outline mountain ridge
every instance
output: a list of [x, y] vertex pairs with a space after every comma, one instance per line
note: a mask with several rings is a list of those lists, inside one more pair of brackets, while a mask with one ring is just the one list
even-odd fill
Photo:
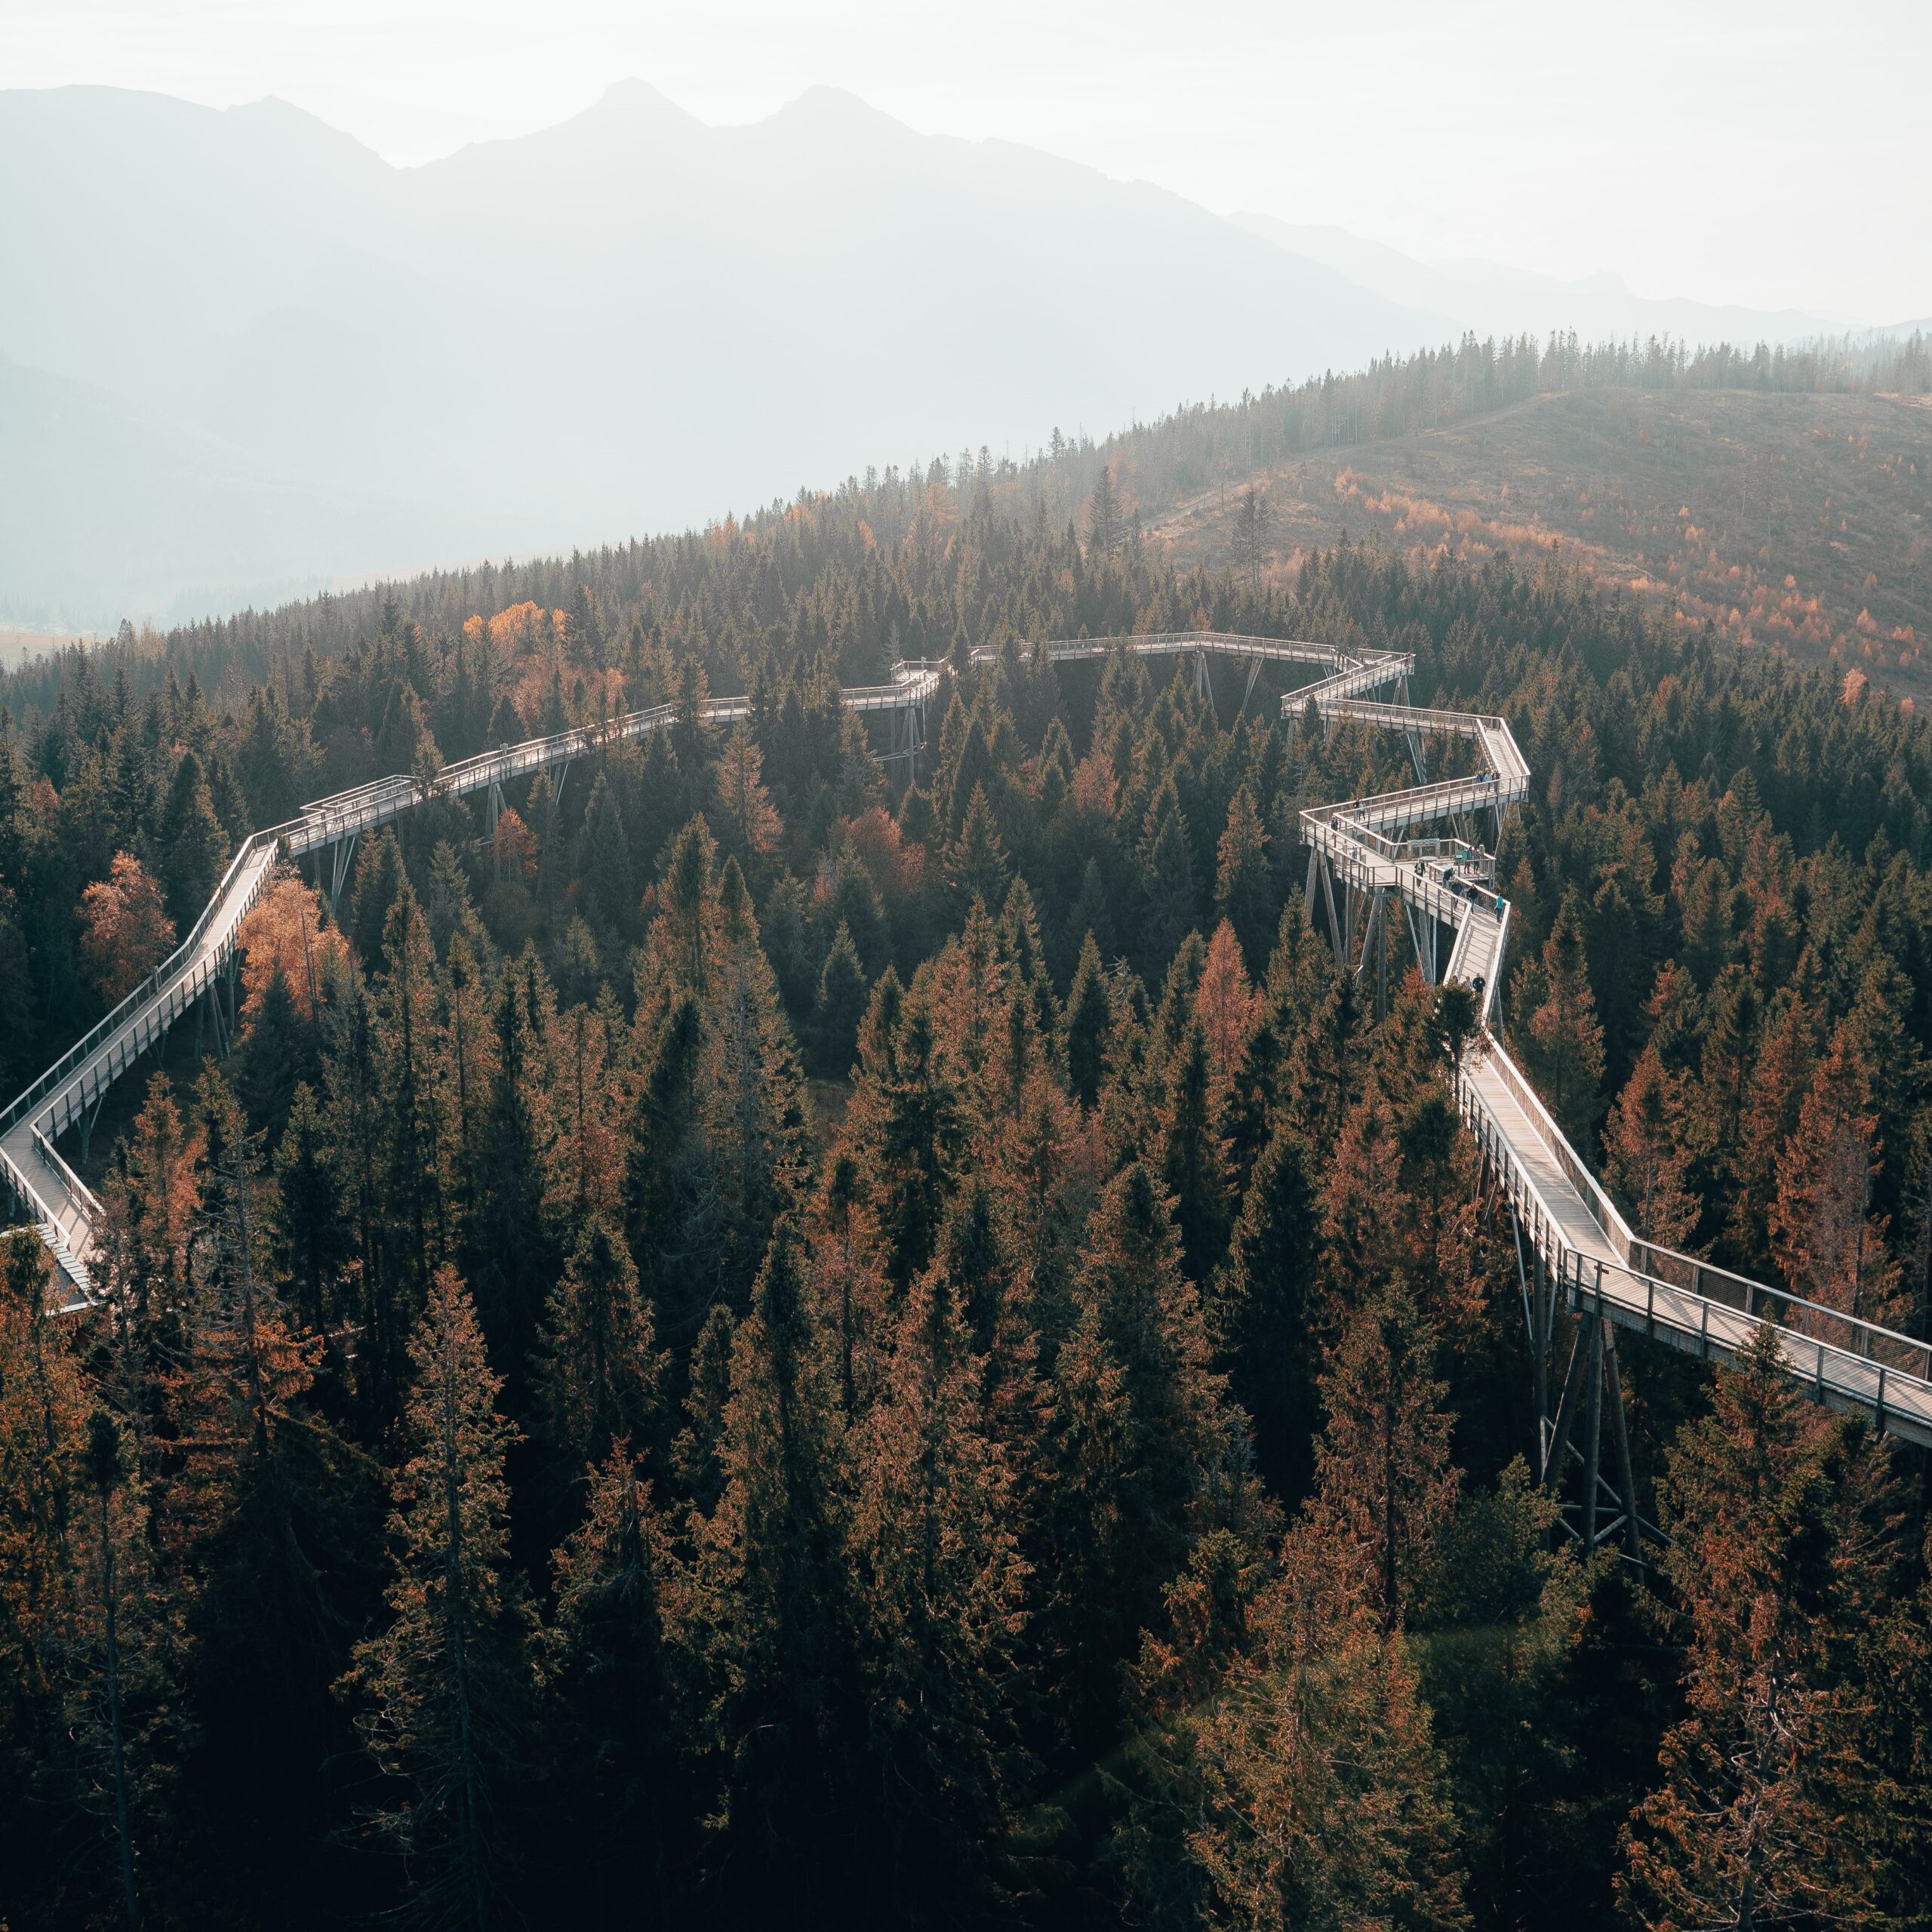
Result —
[[[1166, 190], [1014, 143], [921, 134], [842, 89], [811, 88], [759, 122], [709, 127], [634, 76], [552, 128], [401, 168], [301, 108], [272, 99], [225, 110], [104, 88], [0, 91], [0, 246], [23, 296], [0, 314], [0, 353], [93, 394], [91, 421], [120, 398], [129, 470], [103, 497], [58, 448], [14, 443], [21, 474], [45, 478], [0, 538], [0, 618], [100, 626], [130, 615], [178, 615], [206, 574], [165, 568], [168, 550], [223, 556], [229, 603], [288, 586], [374, 568], [441, 530], [460, 555], [690, 525], [833, 478], [980, 444], [1017, 454], [1062, 429], [1097, 429], [1443, 340], [1456, 331], [1444, 313], [1401, 301]], [[243, 519], [261, 546], [259, 579], [222, 525], [234, 514], [226, 489], [144, 510], [182, 465], [155, 456], [152, 417], [223, 446], [224, 475], [253, 467], [269, 501], [389, 504], [393, 522], [371, 556], [343, 558], [334, 538], [305, 544], [300, 520]], [[139, 608], [45, 566], [84, 537], [105, 555], [153, 558]]]

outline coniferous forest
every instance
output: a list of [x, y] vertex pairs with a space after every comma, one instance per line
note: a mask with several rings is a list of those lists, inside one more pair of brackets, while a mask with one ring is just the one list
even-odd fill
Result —
[[[1932, 731], [1876, 691], [1607, 603], [1552, 564], [1417, 565], [1360, 545], [1311, 555], [1290, 587], [1168, 571], [1101, 513], [1069, 518], [937, 466], [669, 541], [374, 592], [66, 659], [11, 681], [0, 721], [0, 1075], [16, 1091], [173, 948], [243, 838], [328, 790], [659, 702], [671, 725], [515, 787], [495, 818], [445, 799], [365, 840], [333, 906], [327, 869], [283, 874], [249, 918], [234, 1042], [182, 1023], [67, 1150], [106, 1204], [93, 1310], [63, 1317], [30, 1231], [0, 1247], [0, 1919], [12, 1927], [1143, 1926], [1580, 1932], [1600, 1927], [1920, 1926], [1932, 1872], [1932, 1612], [1921, 1454], [1811, 1403], [1758, 1355], [1716, 1371], [1627, 1336], [1620, 1352], [1646, 1558], [1577, 1555], [1540, 1484], [1516, 1251], [1451, 1095], [1467, 998], [1392, 974], [1386, 1015], [1309, 924], [1297, 810], [1401, 783], [1400, 737], [1284, 720], [1279, 685], [1130, 659], [1054, 668], [1037, 640], [1204, 627], [1413, 651], [1415, 699], [1506, 715], [1535, 776], [1497, 855], [1512, 915], [1511, 1047], [1644, 1235], [1918, 1334], [1932, 1289]], [[953, 664], [916, 769], [838, 698], [903, 654]], [[709, 725], [703, 697], [740, 691], [748, 722]]]

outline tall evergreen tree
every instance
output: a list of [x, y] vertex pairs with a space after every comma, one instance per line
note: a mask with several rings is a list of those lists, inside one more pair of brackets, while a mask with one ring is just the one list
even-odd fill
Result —
[[408, 1352], [415, 1375], [403, 1411], [406, 1458], [392, 1477], [394, 1574], [386, 1594], [392, 1620], [387, 1629], [358, 1644], [342, 1690], [357, 1704], [365, 1743], [394, 1795], [370, 1817], [372, 1830], [408, 1860], [413, 1895], [426, 1917], [482, 1932], [502, 1918], [514, 1770], [523, 1755], [521, 1721], [528, 1703], [534, 1619], [509, 1553], [509, 1499], [503, 1464], [515, 1432], [496, 1407], [503, 1379], [490, 1370], [475, 1312], [462, 1280], [447, 1263], [438, 1269]]
[[1670, 1455], [1662, 1497], [1669, 1542], [1659, 1560], [1687, 1629], [1683, 1715], [1663, 1740], [1660, 1783], [1632, 1820], [1629, 1868], [1619, 1887], [1627, 1909], [1654, 1924], [1748, 1925], [1845, 1919], [1871, 1910], [1872, 1868], [1844, 1856], [1841, 1820], [1871, 1797], [1860, 1742], [1862, 1693], [1845, 1674], [1854, 1638], [1876, 1617], [1887, 1584], [1883, 1545], [1875, 1534], [1886, 1507], [1884, 1450], [1857, 1423], [1826, 1418], [1786, 1381], [1775, 1331], [1765, 1327], [1731, 1368], [1719, 1370], [1712, 1414], [1687, 1426]]
[[187, 931], [212, 897], [230, 855], [231, 841], [217, 815], [202, 762], [192, 749], [184, 751], [177, 764], [162, 810], [157, 840], [160, 873], [166, 888], [168, 911], [178, 931]]

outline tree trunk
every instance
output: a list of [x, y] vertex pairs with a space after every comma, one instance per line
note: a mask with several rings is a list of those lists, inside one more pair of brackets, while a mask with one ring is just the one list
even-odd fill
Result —
[[102, 1592], [104, 1611], [112, 1766], [124, 1903], [128, 1925], [137, 1932], [140, 1921], [134, 1874], [123, 1734], [117, 1614], [118, 1604], [109, 1491], [103, 1487], [101, 1495]]

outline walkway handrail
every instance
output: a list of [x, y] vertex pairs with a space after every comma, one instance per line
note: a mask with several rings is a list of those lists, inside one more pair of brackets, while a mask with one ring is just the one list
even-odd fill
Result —
[[50, 1206], [29, 1177], [3, 1149], [0, 1147], [0, 1174], [4, 1174], [8, 1190], [28, 1204], [30, 1219], [38, 1223], [51, 1223], [54, 1218]]
[[241, 842], [219, 886], [185, 939], [106, 1015], [0, 1112], [0, 1133], [12, 1127], [48, 1092], [58, 1087], [66, 1075], [85, 1062], [103, 1041], [117, 1031], [125, 1019], [185, 971], [217, 909], [251, 853], [260, 850], [262, 844], [287, 835], [300, 820], [251, 834]]
[[1485, 1035], [1482, 1049], [1497, 1070], [1506, 1088], [1537, 1131], [1539, 1138], [1577, 1190], [1584, 1205], [1607, 1238], [1628, 1261], [1635, 1239], [1627, 1223], [1554, 1121], [1530, 1082], [1494, 1035]]
[[[1494, 1037], [1493, 1029], [1502, 976], [1500, 971], [1487, 975], [1478, 1017], [1478, 1026], [1484, 1033]], [[1506, 942], [1512, 907], [1511, 901], [1503, 898], [1498, 921], [1499, 931], [1494, 955], [1499, 962], [1506, 958]]]
[[[1774, 1324], [1818, 1340], [1823, 1331], [1838, 1331], [1847, 1339], [1834, 1345], [1841, 1352], [1903, 1368], [1915, 1361], [1910, 1371], [1932, 1380], [1932, 1343], [1726, 1269], [1714, 1263], [1639, 1239], [1633, 1239], [1630, 1272], [1635, 1278], [1656, 1282], [1754, 1316], [1767, 1304], [1773, 1307]], [[1795, 1311], [1796, 1321], [1779, 1319], [1775, 1311]], [[1706, 1284], [1717, 1284], [1722, 1292], [1709, 1293]]]
[[37, 1152], [54, 1174], [70, 1201], [90, 1217], [99, 1211], [100, 1201], [57, 1151], [48, 1138], [38, 1128], [32, 1129], [32, 1140]]
[[1465, 1118], [1473, 1125], [1478, 1116], [1485, 1131], [1475, 1134], [1498, 1171], [1505, 1174], [1505, 1184], [1527, 1196], [1535, 1211], [1532, 1219], [1548, 1232], [1543, 1239], [1536, 1240], [1536, 1229], [1526, 1228], [1537, 1246], [1548, 1250], [1552, 1244], [1567, 1248], [1560, 1233], [1561, 1221], [1516, 1153], [1514, 1146], [1469, 1075], [1472, 1057], [1490, 1042], [1486, 1035], [1481, 1041], [1469, 1042], [1457, 1065], [1454, 1087]]
[[[1695, 1350], [1703, 1358], [1734, 1358], [1755, 1334], [1767, 1328], [1774, 1333], [1787, 1372], [1822, 1400], [1874, 1411], [1879, 1424], [1932, 1446], [1932, 1346], [1752, 1283], [1760, 1294], [1807, 1309], [1806, 1326], [1733, 1304], [1615, 1263], [1594, 1262], [1579, 1268], [1567, 1284], [1571, 1306], [1578, 1312], [1598, 1315]], [[1808, 1326], [1814, 1313], [1844, 1325], [1841, 1332], [1868, 1344], [1861, 1349]], [[1613, 1279], [1624, 1284], [1625, 1293], [1607, 1295], [1604, 1284]]]

